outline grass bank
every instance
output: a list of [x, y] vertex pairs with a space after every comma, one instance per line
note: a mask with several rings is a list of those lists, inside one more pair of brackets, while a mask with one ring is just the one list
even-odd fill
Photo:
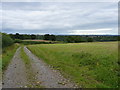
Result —
[[117, 88], [118, 86], [118, 76], [119, 78], [118, 71], [119, 71], [118, 64], [118, 43], [116, 42], [95, 42], [93, 43], [83, 43], [57, 44], [52, 44], [46, 45], [48, 44], [34, 45], [28, 45], [28, 48], [37, 56], [42, 59], [47, 63], [51, 65], [56, 69], [60, 70], [65, 77], [70, 78], [74, 81], [79, 85], [86, 88]]
[[25, 65], [27, 68], [31, 68], [31, 64], [29, 58], [24, 51], [23, 45], [21, 48], [21, 52], [20, 55], [22, 59], [25, 64]]
[[20, 46], [18, 44], [14, 44], [14, 45], [6, 47], [7, 48], [3, 48], [1, 58], [2, 56], [2, 70], [4, 71], [5, 70], [12, 59], [16, 51], [16, 49]]
[[26, 86], [29, 88], [42, 88], [42, 87], [36, 79], [36, 76], [34, 70], [32, 68], [31, 62], [29, 58], [26, 54], [24, 50], [23, 46], [22, 46], [20, 55], [25, 65], [27, 74], [27, 78], [29, 82], [30, 83]]

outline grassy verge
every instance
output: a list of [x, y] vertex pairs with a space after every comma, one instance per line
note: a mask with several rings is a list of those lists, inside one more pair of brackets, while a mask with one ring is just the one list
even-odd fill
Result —
[[116, 42], [96, 42], [92, 43], [68, 44], [53, 44], [46, 45], [48, 44], [34, 45], [29, 45], [28, 48], [36, 55], [40, 58], [41, 58], [47, 63], [51, 65], [56, 69], [60, 70], [65, 77], [70, 78], [74, 81], [79, 85], [86, 88], [117, 88], [118, 86], [118, 77], [119, 79], [118, 72], [119, 71], [118, 64], [118, 43]]
[[33, 71], [31, 63], [29, 58], [24, 51], [24, 49], [22, 45], [21, 53], [20, 54], [22, 59], [25, 64], [27, 74], [27, 78], [29, 82], [29, 86], [28, 84], [27, 87], [32, 88], [42, 88], [42, 86], [41, 86], [39, 81], [36, 80], [34, 71]]
[[20, 46], [18, 44], [14, 44], [14, 45], [7, 47], [3, 49], [1, 57], [2, 57], [2, 65], [1, 63], [2, 67], [3, 72], [7, 67], [13, 57], [15, 52], [16, 52], [16, 49]]
[[27, 68], [31, 68], [31, 64], [29, 58], [24, 51], [24, 49], [22, 45], [21, 52], [20, 54], [22, 59], [25, 64], [25, 65]]

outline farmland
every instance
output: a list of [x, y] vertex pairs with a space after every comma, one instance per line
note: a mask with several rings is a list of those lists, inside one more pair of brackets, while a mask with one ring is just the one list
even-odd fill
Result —
[[49, 64], [55, 69], [59, 70], [64, 76], [64, 77], [69, 78], [76, 83], [81, 87], [94, 88], [114, 88], [118, 87], [118, 70], [119, 72], [118, 63], [118, 42], [95, 42], [91, 43], [78, 43], [60, 44], [43, 44], [29, 45], [27, 46], [30, 51], [31, 49], [32, 53], [33, 53], [40, 58], [45, 62], [48, 64]]
[[41, 2], [33, 2], [33, 0], [22, 0], [25, 2], [20, 2], [20, 0], [10, 0], [9, 2], [1, 0], [0, 6], [0, 10], [2, 13], [0, 16], [1, 22], [0, 28], [1, 26], [0, 37], [0, 71], [1, 69], [0, 76], [0, 82], [1, 82], [0, 86], [2, 89], [17, 88], [26, 89], [26, 88], [30, 89], [34, 88], [51, 89], [75, 89], [100, 89], [98, 88], [105, 89], [115, 89], [115, 90], [120, 88], [120, 52], [119, 54], [120, 46], [120, 38], [118, 16], [120, 5], [118, 2], [112, 2], [108, 0], [104, 2], [100, 1], [98, 2], [83, 2], [75, 0], [74, 2], [71, 0], [65, 2], [60, 0], [53, 0], [50, 2], [44, 0]]
[[[80, 39], [76, 39], [75, 37], [80, 37], [78, 36], [66, 36], [70, 38], [71, 39], [66, 39], [71, 42], [69, 42], [57, 41], [45, 40], [33, 39], [29, 39], [21, 40], [17, 38], [15, 39], [10, 38], [10, 36], [6, 34], [3, 34], [2, 53], [1, 58], [2, 56], [2, 65], [1, 67], [3, 71], [3, 87], [10, 88], [26, 87], [33, 88], [40, 88], [44, 87], [49, 88], [77, 88], [75, 87], [84, 88], [115, 88], [119, 87], [118, 82], [119, 76], [120, 76], [119, 72], [119, 68], [118, 63], [119, 65], [118, 56], [118, 42], [116, 41], [113, 42], [112, 40], [108, 42], [99, 42], [95, 41], [95, 37], [85, 42], [81, 42]], [[16, 78], [18, 79], [13, 79]]]

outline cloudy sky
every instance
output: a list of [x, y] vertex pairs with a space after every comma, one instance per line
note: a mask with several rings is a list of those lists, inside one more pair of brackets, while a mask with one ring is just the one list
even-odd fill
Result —
[[116, 2], [71, 2], [3, 2], [2, 5], [2, 7], [0, 7], [0, 12], [2, 12], [2, 32], [11, 33], [19, 33], [38, 34], [53, 34], [60, 35], [58, 34], [72, 35], [91, 34], [105, 34], [103, 35], [109, 34], [113, 35], [118, 34], [118, 9], [118, 3]]

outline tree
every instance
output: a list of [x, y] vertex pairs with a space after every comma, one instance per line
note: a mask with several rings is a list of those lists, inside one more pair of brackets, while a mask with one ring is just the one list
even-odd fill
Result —
[[77, 43], [81, 42], [81, 37], [79, 36], [75, 36], [74, 38], [74, 42]]
[[36, 35], [32, 34], [31, 37], [31, 39], [36, 39]]
[[120, 41], [120, 36], [117, 37], [118, 41]]
[[16, 33], [15, 35], [15, 39], [20, 39], [20, 37], [19, 33]]
[[54, 35], [50, 35], [49, 41], [50, 40], [55, 41], [56, 40], [56, 36]]
[[24, 40], [24, 35], [21, 34], [19, 38], [19, 39]]
[[68, 43], [74, 43], [74, 37], [72, 36], [68, 36], [66, 40]]
[[9, 34], [9, 36], [13, 39], [15, 39], [15, 35], [13, 34]]
[[49, 40], [50, 35], [49, 34], [45, 34], [44, 36], [44, 40]]
[[89, 42], [93, 42], [93, 39], [91, 38], [87, 38], [88, 43]]

